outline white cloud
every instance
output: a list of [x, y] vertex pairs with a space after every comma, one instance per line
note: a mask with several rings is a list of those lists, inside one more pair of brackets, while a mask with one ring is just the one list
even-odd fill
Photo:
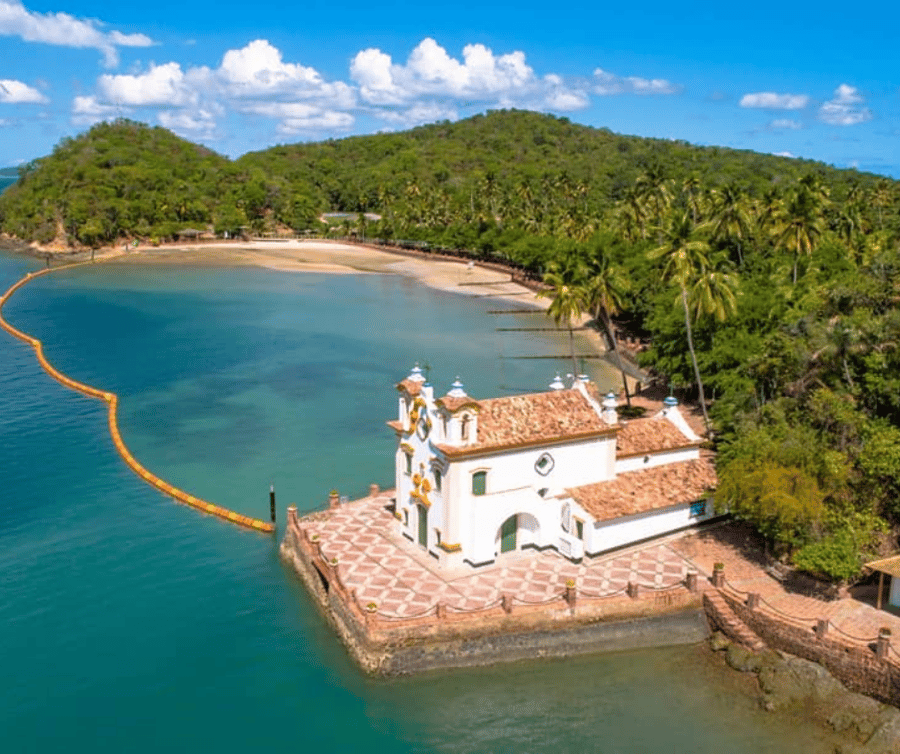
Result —
[[90, 125], [99, 121], [119, 117], [129, 111], [123, 111], [119, 106], [102, 103], [94, 96], [76, 96], [73, 101], [73, 113], [72, 122], [78, 125]]
[[[151, 64], [147, 70], [118, 75], [100, 75], [94, 96], [77, 98], [73, 104], [73, 120], [81, 123], [121, 114], [119, 108], [153, 107], [166, 109], [158, 114], [159, 123], [173, 130], [192, 134], [211, 133], [218, 119], [229, 110], [282, 119], [279, 129], [291, 132], [348, 128], [354, 121], [353, 116], [344, 111], [352, 109], [358, 103], [355, 89], [343, 82], [327, 82], [315, 69], [283, 61], [281, 52], [265, 40], [255, 40], [242, 48], [226, 51], [218, 68], [199, 66], [184, 69], [177, 63]], [[301, 113], [296, 109], [298, 100], [307, 103], [310, 109]]]
[[242, 103], [238, 106], [241, 111], [275, 118], [280, 121], [278, 128], [279, 132], [286, 133], [314, 132], [326, 130], [346, 130], [352, 126], [356, 119], [351, 114], [306, 103], [298, 102], [255, 102], [253, 103]]
[[582, 90], [571, 88], [564, 83], [561, 77], [554, 74], [549, 74], [543, 77], [548, 89], [544, 100], [551, 109], [562, 111], [569, 111], [582, 109], [588, 106], [589, 100], [587, 93]]
[[808, 104], [810, 98], [806, 95], [769, 92], [746, 93], [741, 99], [739, 103], [741, 107], [748, 108], [782, 109], [789, 110], [795, 110], [805, 108]]
[[835, 90], [832, 99], [821, 106], [819, 110], [819, 118], [826, 123], [833, 125], [847, 126], [862, 123], [872, 119], [873, 115], [870, 109], [864, 106], [865, 101], [856, 88], [842, 83]]
[[802, 124], [800, 122], [790, 119], [776, 119], [769, 124], [769, 128], [776, 130], [787, 130], [785, 129], [796, 130], [802, 128]]
[[462, 107], [514, 107], [565, 112], [588, 107], [593, 91], [644, 94], [671, 94], [680, 89], [669, 81], [616, 76], [597, 70], [593, 81], [565, 79], [554, 73], [536, 74], [520, 50], [498, 55], [483, 44], [467, 44], [457, 59], [430, 37], [417, 44], [403, 64], [393, 62], [391, 56], [375, 48], [363, 49], [351, 59], [348, 81], [328, 81], [316, 68], [285, 60], [282, 52], [265, 39], [257, 39], [237, 49], [226, 50], [217, 66], [183, 66], [176, 62], [138, 66], [127, 73], [99, 75], [94, 92], [73, 100], [73, 120], [80, 124], [123, 115], [143, 117], [142, 108], [156, 108], [160, 124], [190, 134], [211, 133], [221, 118], [229, 112], [277, 120], [276, 128], [283, 133], [326, 133], [350, 129], [361, 114], [396, 126], [410, 126], [437, 120], [456, 120]]
[[656, 95], [667, 95], [679, 93], [681, 87], [665, 79], [647, 79], [633, 76], [621, 77], [598, 68], [593, 71], [593, 93], [604, 96], [623, 94]]
[[20, 0], [0, 0], [0, 35], [16, 36], [28, 42], [37, 42], [73, 48], [93, 48], [103, 53], [106, 66], [112, 67], [118, 64], [118, 47], [144, 47], [152, 45], [153, 41], [144, 34], [124, 34], [118, 31], [105, 32], [100, 28], [102, 24], [94, 19], [79, 19], [66, 13], [37, 13], [28, 10]]
[[284, 64], [280, 51], [265, 40], [254, 40], [241, 49], [226, 51], [218, 71], [222, 79], [232, 84], [238, 89], [244, 89], [251, 93], [271, 92], [301, 86], [316, 86], [322, 83], [321, 77], [314, 69], [295, 64]]
[[5, 103], [44, 103], [48, 101], [47, 98], [36, 89], [16, 80], [4, 79], [0, 79], [0, 102]]
[[115, 75], [103, 74], [98, 80], [98, 90], [106, 102], [138, 106], [165, 106], [182, 105], [194, 99], [195, 95], [185, 81], [184, 75], [179, 64], [172, 62], [162, 65], [152, 65], [146, 73], [135, 75]]
[[461, 60], [453, 58], [433, 38], [426, 38], [415, 47], [404, 64], [395, 64], [390, 56], [375, 48], [364, 49], [353, 58], [350, 69], [351, 79], [358, 84], [361, 98], [367, 103], [382, 107], [409, 105], [405, 110], [382, 112], [384, 119], [408, 121], [424, 108], [448, 111], [455, 109], [434, 104], [434, 99], [477, 100], [501, 106], [520, 106], [533, 108], [574, 109], [586, 106], [588, 100], [582, 91], [568, 87], [559, 76], [549, 75], [540, 79], [526, 61], [525, 54], [519, 51], [498, 55], [482, 44], [472, 44], [464, 46]]
[[795, 155], [789, 151], [780, 151], [782, 152], [777, 152], [773, 154], [776, 156], [780, 156], [790, 158], [794, 158], [797, 156]]
[[386, 104], [400, 104], [404, 99], [404, 93], [399, 86], [394, 83], [391, 57], [377, 49], [369, 48], [358, 53], [351, 62], [350, 71], [351, 78], [360, 85], [360, 94], [364, 100], [371, 103]]
[[417, 103], [410, 107], [400, 110], [385, 110], [379, 112], [380, 117], [389, 122], [404, 127], [411, 127], [427, 123], [445, 120], [455, 120], [459, 117], [457, 110], [449, 104], [431, 101]]
[[202, 109], [192, 110], [164, 110], [159, 113], [158, 118], [161, 125], [177, 133], [190, 136], [195, 138], [211, 136], [215, 130], [217, 112]]

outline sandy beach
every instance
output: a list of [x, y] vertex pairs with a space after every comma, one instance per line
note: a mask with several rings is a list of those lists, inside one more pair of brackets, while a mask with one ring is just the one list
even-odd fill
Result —
[[[162, 264], [252, 266], [287, 272], [342, 274], [394, 274], [410, 278], [426, 286], [463, 295], [488, 297], [507, 302], [511, 309], [528, 308], [547, 309], [551, 299], [538, 297], [535, 292], [511, 280], [511, 274], [491, 269], [463, 260], [436, 259], [393, 252], [370, 246], [317, 239], [313, 240], [263, 240], [176, 244], [163, 246], [109, 247], [95, 251], [95, 260], [111, 264]], [[68, 252], [31, 245], [26, 252], [39, 258], [47, 254], [51, 265], [91, 259], [89, 251]], [[604, 341], [594, 328], [576, 332], [578, 352], [605, 353]], [[560, 333], [560, 344], [568, 351], [567, 334], [564, 328]], [[584, 326], [592, 319], [586, 314], [577, 325]], [[552, 327], [552, 322], [546, 321], [539, 326]], [[636, 385], [629, 377], [631, 389]]]

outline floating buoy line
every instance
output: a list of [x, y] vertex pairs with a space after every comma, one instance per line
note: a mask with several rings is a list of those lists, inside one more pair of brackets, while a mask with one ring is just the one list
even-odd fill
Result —
[[131, 453], [122, 439], [117, 420], [118, 396], [113, 392], [101, 390], [73, 379], [56, 369], [45, 357], [41, 341], [15, 328], [3, 317], [2, 310], [9, 298], [21, 287], [38, 277], [56, 271], [91, 263], [83, 262], [55, 268], [49, 268], [27, 274], [8, 289], [0, 299], [0, 326], [16, 338], [32, 346], [35, 351], [38, 362], [48, 374], [63, 385], [77, 392], [105, 402], [107, 406], [109, 430], [116, 450], [129, 467], [147, 483], [178, 501], [204, 512], [245, 527], [265, 532], [275, 532], [274, 524], [243, 515], [194, 496], [168, 483], [145, 468]]

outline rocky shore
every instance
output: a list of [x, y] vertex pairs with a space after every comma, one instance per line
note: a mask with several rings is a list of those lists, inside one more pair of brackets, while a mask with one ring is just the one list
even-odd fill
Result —
[[755, 675], [758, 683], [760, 705], [766, 710], [785, 714], [800, 714], [813, 719], [844, 737], [846, 741], [835, 748], [835, 754], [896, 754], [900, 749], [900, 710], [890, 705], [883, 704], [867, 696], [848, 690], [821, 665], [786, 653], [770, 649], [754, 652], [730, 640], [718, 630], [709, 637], [710, 648], [722, 655], [725, 664], [737, 671]]

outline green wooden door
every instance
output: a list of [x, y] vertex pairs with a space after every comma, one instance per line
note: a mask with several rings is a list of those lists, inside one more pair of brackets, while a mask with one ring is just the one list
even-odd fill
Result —
[[513, 515], [504, 522], [501, 527], [501, 553], [510, 552], [516, 550], [517, 542], [516, 543], [517, 525], [517, 515]]
[[418, 543], [423, 547], [427, 548], [427, 509], [421, 505], [417, 505], [418, 513]]

